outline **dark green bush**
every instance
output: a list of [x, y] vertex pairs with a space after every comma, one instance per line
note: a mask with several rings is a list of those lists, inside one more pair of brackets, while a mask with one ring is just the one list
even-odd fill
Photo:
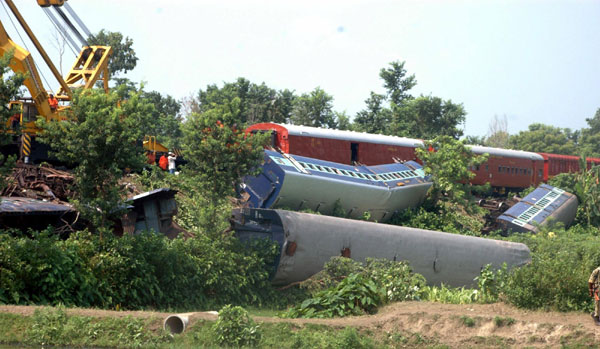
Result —
[[0, 234], [0, 302], [16, 304], [63, 304], [71, 306], [119, 307], [133, 309], [150, 307], [163, 309], [196, 307], [205, 308], [226, 304], [263, 304], [266, 300], [275, 299], [269, 280], [269, 267], [277, 251], [277, 245], [267, 241], [254, 241], [251, 246], [242, 245], [237, 239], [230, 237], [214, 240], [204, 235], [186, 240], [180, 239], [170, 240], [161, 235], [147, 233], [119, 238], [107, 236], [103, 238], [84, 232], [78, 233], [63, 241], [54, 236], [50, 230], [30, 237]]
[[552, 309], [561, 311], [582, 310], [589, 310], [593, 307], [587, 291], [587, 281], [592, 270], [600, 265], [600, 238], [585, 232], [580, 227], [575, 227], [566, 232], [562, 231], [556, 232], [543, 231], [536, 235], [515, 235], [509, 239], [522, 242], [528, 245], [532, 252], [532, 264], [513, 270], [509, 275], [503, 291], [504, 296], [507, 301], [519, 307], [533, 309]]
[[245, 309], [239, 306], [233, 307], [227, 304], [219, 312], [219, 318], [212, 327], [212, 331], [214, 332], [216, 341], [219, 345], [223, 345], [231, 347], [251, 346], [254, 347], [260, 342], [262, 335], [259, 325], [254, 322]]
[[419, 274], [414, 274], [409, 266], [404, 262], [399, 262], [382, 259], [367, 259], [364, 265], [343, 257], [334, 257], [324, 265], [324, 270], [303, 283], [303, 287], [308, 288], [312, 293], [312, 298], [307, 299], [298, 306], [291, 308], [286, 315], [290, 317], [317, 317], [324, 318], [338, 316], [359, 315], [376, 312], [378, 306], [388, 302], [419, 299], [425, 287], [425, 279]]

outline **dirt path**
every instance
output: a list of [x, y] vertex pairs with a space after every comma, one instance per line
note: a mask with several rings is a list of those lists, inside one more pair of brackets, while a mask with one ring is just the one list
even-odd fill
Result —
[[[423, 337], [436, 339], [441, 343], [454, 347], [477, 346], [483, 347], [507, 345], [517, 347], [552, 347], [567, 343], [600, 346], [600, 328], [594, 325], [589, 315], [580, 313], [564, 313], [520, 310], [502, 303], [483, 305], [479, 304], [459, 305], [422, 302], [402, 302], [383, 307], [376, 315], [331, 319], [284, 319], [265, 317], [254, 317], [258, 322], [288, 322], [300, 325], [308, 323], [321, 324], [337, 327], [345, 327], [349, 326], [369, 330], [382, 336], [398, 333], [418, 334]], [[133, 311], [115, 311], [73, 308], [67, 310], [67, 314], [98, 317], [132, 317], [163, 319], [172, 313]], [[0, 306], [0, 311], [24, 315], [32, 315], [37, 306]], [[215, 320], [217, 316], [213, 313], [203, 312], [194, 314], [193, 319]], [[493, 319], [497, 317], [514, 323], [500, 325]], [[465, 319], [473, 319], [472, 327], [466, 324]]]

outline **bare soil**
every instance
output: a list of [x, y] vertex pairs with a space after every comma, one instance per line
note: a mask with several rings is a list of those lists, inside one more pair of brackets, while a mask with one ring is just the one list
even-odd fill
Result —
[[[506, 346], [515, 347], [556, 347], [565, 344], [578, 344], [586, 346], [600, 346], [600, 327], [594, 324], [589, 314], [536, 311], [526, 311], [501, 303], [483, 305], [479, 304], [459, 305], [424, 302], [403, 302], [389, 305], [383, 308], [375, 315], [330, 319], [284, 319], [268, 317], [254, 317], [257, 322], [288, 322], [300, 326], [310, 323], [343, 328], [348, 326], [370, 331], [378, 336], [390, 336], [395, 333], [408, 334], [415, 334], [455, 348], [472, 347]], [[138, 311], [115, 311], [73, 308], [66, 311], [69, 315], [100, 317], [132, 317], [156, 319], [158, 323], [173, 313]], [[29, 316], [39, 307], [31, 306], [0, 306], [0, 312], [18, 314]], [[216, 320], [215, 312], [198, 312], [193, 315], [192, 319]], [[505, 319], [505, 324], [499, 324], [495, 318]], [[466, 319], [473, 319], [472, 323], [468, 324]], [[512, 319], [513, 324], [506, 324]]]

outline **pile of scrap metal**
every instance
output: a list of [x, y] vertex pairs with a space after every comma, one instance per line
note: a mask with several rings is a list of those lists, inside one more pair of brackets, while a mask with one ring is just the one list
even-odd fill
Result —
[[[71, 189], [73, 178], [70, 173], [50, 168], [22, 164], [18, 164], [8, 181], [8, 185], [0, 199], [0, 229], [17, 229], [25, 232], [30, 229], [41, 230], [49, 226], [54, 226], [56, 232], [65, 236], [74, 231], [83, 229], [89, 225], [67, 201], [75, 194]], [[128, 198], [131, 203], [126, 206], [131, 210], [119, 221], [115, 222], [115, 235], [135, 234], [146, 230], [164, 234], [170, 238], [174, 238], [182, 233], [184, 237], [191, 237], [191, 233], [185, 231], [174, 222], [174, 216], [178, 212], [174, 196], [178, 191], [162, 188]]]
[[353, 166], [266, 150], [265, 159], [261, 167], [261, 174], [255, 177], [249, 176], [244, 178], [241, 188], [248, 197], [247, 207], [256, 208], [288, 208], [297, 210], [308, 209], [325, 214], [332, 214], [336, 208], [341, 208], [346, 216], [352, 218], [362, 218], [366, 213], [370, 220], [382, 222], [388, 220], [394, 212], [420, 205], [432, 184], [429, 177], [425, 175], [421, 165], [413, 161], [373, 166]]
[[485, 265], [490, 264], [497, 270], [505, 262], [510, 269], [530, 262], [530, 251], [526, 245], [518, 243], [390, 225], [289, 211], [245, 208], [234, 210], [231, 223], [237, 237], [243, 241], [265, 238], [275, 241], [279, 246], [279, 254], [274, 263], [272, 282], [276, 285], [285, 285], [304, 280], [320, 271], [330, 258], [336, 256], [348, 257], [358, 261], [363, 261], [368, 257], [409, 262], [414, 271], [423, 275], [431, 285], [445, 284], [454, 287], [473, 286], [474, 279]]
[[579, 202], [576, 196], [561, 189], [546, 184], [542, 184], [532, 192], [497, 218], [497, 222], [500, 229], [506, 234], [513, 232], [532, 232], [537, 233], [540, 227], [545, 225], [560, 222], [567, 228], [574, 220]]
[[11, 175], [6, 178], [7, 182], [7, 186], [1, 193], [2, 196], [19, 197], [25, 197], [33, 199], [47, 200], [57, 202], [67, 202], [74, 194], [71, 188], [74, 181], [72, 174], [68, 172], [59, 170], [49, 167], [30, 165], [21, 163], [17, 163]]

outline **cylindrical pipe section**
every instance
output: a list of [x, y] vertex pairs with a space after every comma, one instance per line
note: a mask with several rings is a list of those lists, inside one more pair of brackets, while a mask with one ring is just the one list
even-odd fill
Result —
[[179, 334], [184, 332], [188, 326], [190, 321], [190, 316], [195, 313], [183, 313], [181, 314], [177, 314], [168, 316], [164, 321], [163, 326], [164, 330], [172, 334]]

